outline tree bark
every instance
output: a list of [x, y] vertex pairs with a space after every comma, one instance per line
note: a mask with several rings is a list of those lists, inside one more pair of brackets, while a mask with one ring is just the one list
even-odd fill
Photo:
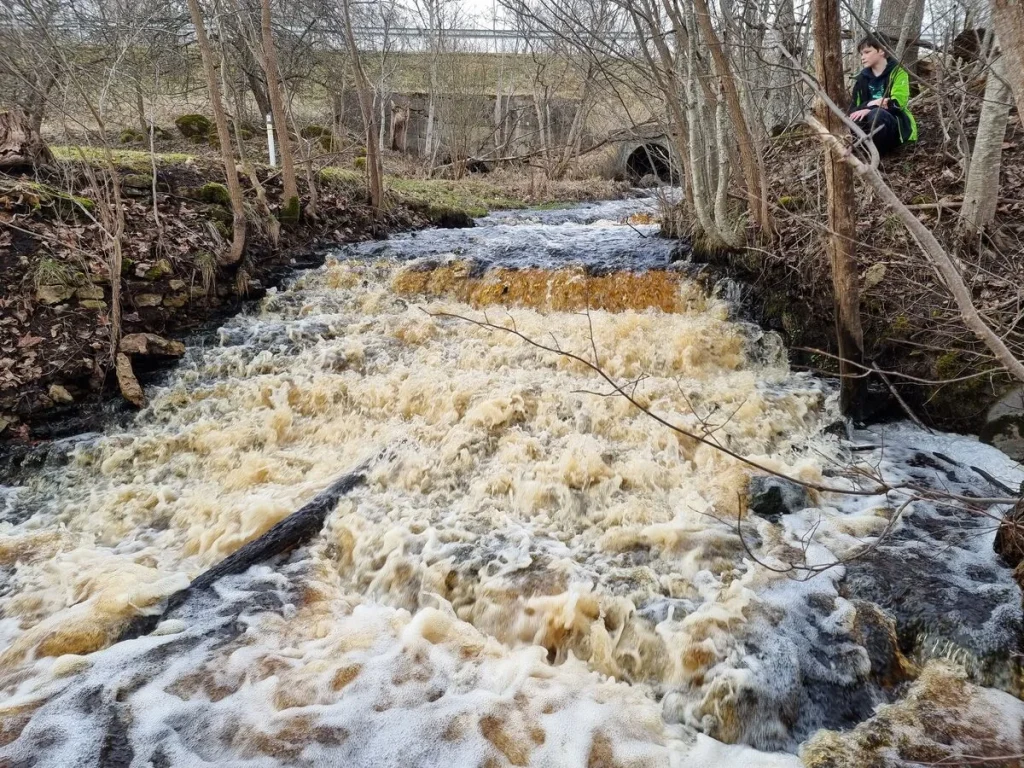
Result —
[[998, 197], [1002, 147], [1005, 137], [1011, 98], [1010, 88], [1004, 79], [1005, 71], [1005, 59], [1001, 56], [993, 62], [989, 72], [983, 99], [983, 104], [974, 145], [962, 208], [960, 213], [965, 236], [981, 233], [994, 219]]
[[997, 30], [1003, 56], [1005, 60], [1004, 71], [1019, 110], [1024, 103], [1024, 5], [1021, 0], [992, 0], [992, 18], [995, 29]]
[[266, 74], [268, 96], [270, 100], [275, 130], [278, 142], [281, 161], [283, 189], [280, 217], [285, 223], [293, 223], [299, 219], [300, 209], [294, 158], [288, 131], [287, 119], [277, 58], [276, 47], [273, 40], [270, 0], [261, 0], [261, 29], [264, 70]]
[[924, 10], [924, 0], [882, 0], [879, 10], [879, 16], [876, 31], [887, 38], [886, 42], [891, 43], [891, 53], [899, 58], [904, 66], [908, 68], [917, 61], [918, 53], [917, 41], [921, 33]]
[[38, 129], [32, 125], [32, 121], [18, 110], [0, 111], [0, 169], [9, 170], [21, 167], [33, 167], [52, 162], [52, 155], [39, 135]]
[[203, 16], [197, 0], [187, 0], [188, 5], [199, 48], [210, 97], [211, 107], [216, 125], [222, 160], [224, 166], [233, 215], [233, 230], [232, 243], [228, 255], [221, 258], [221, 263], [227, 265], [240, 263], [244, 251], [246, 232], [246, 223], [243, 202], [243, 195], [235, 167], [230, 133], [214, 63], [211, 47], [205, 30]]
[[[864, 357], [863, 338], [860, 316], [860, 301], [858, 273], [853, 249], [857, 208], [853, 185], [853, 169], [833, 153], [826, 150], [825, 167], [829, 232], [828, 250], [832, 270], [836, 331], [841, 380], [840, 407], [844, 416], [856, 418], [860, 416], [866, 393], [865, 381], [862, 377]], [[836, 104], [845, 100], [838, 0], [812, 0], [812, 11], [815, 37], [814, 56], [817, 79], [827, 96]], [[819, 98], [816, 107], [819, 119], [832, 137], [845, 132], [844, 122]]]
[[381, 212], [383, 201], [383, 172], [381, 159], [377, 144], [377, 127], [370, 82], [367, 77], [361, 63], [353, 29], [350, 7], [350, 0], [343, 0], [342, 5], [343, 9], [345, 33], [351, 55], [361, 113], [363, 119], [366, 150], [366, 165], [370, 200], [375, 216]]
[[694, 0], [695, 13], [705, 44], [709, 47], [722, 88], [733, 129], [736, 134], [744, 177], [747, 188], [747, 201], [751, 219], [760, 230], [771, 231], [771, 219], [764, 190], [764, 173], [763, 159], [751, 132], [743, 108], [738, 86], [723, 46], [712, 24], [707, 0]]

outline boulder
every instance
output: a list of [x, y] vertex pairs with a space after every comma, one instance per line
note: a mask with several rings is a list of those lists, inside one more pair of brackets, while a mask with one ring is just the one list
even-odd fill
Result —
[[185, 346], [181, 342], [169, 340], [152, 333], [136, 333], [123, 336], [119, 347], [120, 353], [128, 355], [148, 355], [168, 357], [181, 357], [185, 352]]
[[116, 355], [116, 374], [120, 390], [123, 397], [138, 408], [142, 408], [145, 404], [145, 398], [142, 388], [133, 372], [130, 358], [122, 352]]
[[149, 293], [143, 293], [134, 297], [134, 304], [138, 307], [142, 308], [147, 307], [155, 307], [160, 305], [163, 300], [163, 294]]
[[102, 300], [104, 297], [104, 289], [100, 286], [95, 285], [91, 283], [87, 285], [79, 287], [75, 293], [76, 297], [80, 300]]
[[49, 387], [48, 392], [50, 399], [57, 403], [67, 404], [73, 402], [73, 397], [70, 393], [64, 386], [55, 383]]
[[794, 513], [812, 505], [808, 492], [804, 487], [794, 482], [778, 477], [766, 475], [751, 476], [748, 488], [748, 508], [750, 512], [774, 523], [778, 523], [783, 515]]
[[177, 118], [174, 122], [180, 133], [186, 138], [203, 140], [211, 134], [213, 129], [213, 125], [212, 121], [202, 115], [194, 114], [187, 114]]
[[74, 295], [76, 289], [72, 286], [64, 285], [42, 285], [37, 288], [36, 295], [37, 301], [48, 306], [58, 304], [68, 300]]

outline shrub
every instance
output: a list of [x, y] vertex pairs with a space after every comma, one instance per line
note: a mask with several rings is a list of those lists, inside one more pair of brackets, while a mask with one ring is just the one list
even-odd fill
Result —
[[184, 137], [189, 139], [204, 138], [210, 135], [212, 131], [213, 125], [212, 121], [202, 115], [194, 114], [187, 114], [179, 117], [174, 121], [175, 125]]

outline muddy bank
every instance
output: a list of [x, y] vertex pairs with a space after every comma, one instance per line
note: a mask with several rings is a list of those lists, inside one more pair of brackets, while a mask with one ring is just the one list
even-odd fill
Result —
[[[104, 214], [112, 196], [93, 168], [72, 163], [28, 177], [0, 176], [0, 269], [6, 278], [0, 286], [0, 439], [8, 451], [32, 442], [88, 430], [99, 422], [103, 405], [119, 394], [114, 352], [129, 352], [134, 374], [144, 382], [180, 354], [173, 345], [144, 343], [129, 349], [111, 350], [112, 337], [148, 334], [173, 339], [203, 332], [261, 296], [295, 268], [322, 264], [322, 250], [337, 243], [387, 237], [388, 233], [440, 223], [450, 226], [471, 226], [473, 221], [464, 213], [410, 200], [395, 199], [378, 218], [366, 204], [361, 190], [350, 182], [326, 177], [319, 182], [316, 212], [309, 209], [308, 189], [304, 189], [304, 215], [295, 226], [281, 228], [275, 241], [269, 221], [252, 211], [244, 260], [227, 268], [216, 259], [230, 240], [231, 213], [222, 174], [213, 163], [191, 160], [157, 167], [155, 174], [128, 165], [120, 168], [124, 211], [120, 318], [112, 313], [110, 217]], [[266, 169], [258, 172], [272, 210], [280, 193], [280, 180]]]
[[[1019, 458], [1024, 456], [1024, 404], [1015, 385], [964, 325], [954, 302], [899, 220], [864, 187], [858, 186], [857, 260], [861, 277], [862, 319], [867, 359], [889, 374], [890, 383], [923, 422], [938, 429], [978, 434]], [[820, 175], [821, 148], [813, 137], [798, 132], [775, 139], [769, 151], [771, 200], [777, 233], [774, 238], [761, 238], [739, 253], [703, 249], [700, 236], [694, 237], [693, 261], [707, 266], [711, 282], [728, 276], [748, 285], [743, 302], [753, 320], [784, 335], [794, 366], [830, 374], [836, 373], [831, 275], [827, 251], [826, 210]], [[1007, 333], [1007, 341], [1018, 350], [1023, 341], [1017, 316], [1024, 277], [1020, 221], [1024, 205], [1024, 158], [1020, 120], [1012, 119], [1003, 150], [1003, 198], [999, 204], [993, 233], [980, 242], [964, 244], [959, 238], [957, 213], [963, 185], [960, 168], [938, 129], [923, 131], [921, 141], [884, 160], [882, 170], [889, 183], [950, 252], [958, 254], [978, 308]], [[886, 384], [878, 379], [871, 404], [871, 418], [906, 417]], [[926, 95], [914, 107], [922, 125], [937, 126], [942, 118]], [[964, 124], [972, 134], [978, 117], [972, 112]]]

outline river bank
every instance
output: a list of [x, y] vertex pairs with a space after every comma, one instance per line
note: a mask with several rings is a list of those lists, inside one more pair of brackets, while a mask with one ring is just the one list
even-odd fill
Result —
[[[362, 174], [357, 170], [329, 166], [318, 173], [316, 211], [312, 213], [306, 179], [299, 179], [305, 213], [296, 225], [281, 228], [275, 241], [269, 222], [259, 215], [253, 199], [246, 253], [240, 264], [225, 268], [216, 261], [230, 239], [231, 216], [222, 170], [212, 149], [194, 155], [121, 150], [113, 153], [121, 174], [124, 220], [119, 336], [129, 337], [133, 376], [144, 383], [181, 353], [180, 339], [216, 325], [262, 295], [295, 268], [321, 263], [324, 249], [340, 243], [387, 237], [390, 233], [432, 226], [472, 226], [472, 217], [497, 209], [624, 193], [625, 185], [565, 183], [534, 191], [526, 179], [506, 175], [447, 180], [389, 178], [387, 209], [376, 218], [364, 199]], [[102, 167], [96, 152], [57, 147], [58, 165], [35, 178], [0, 176], [0, 269], [6, 277], [0, 288], [0, 438], [10, 446], [90, 430], [103, 421], [102, 407], [118, 401], [119, 381], [111, 345], [110, 223], [98, 208], [111, 194], [97, 179]], [[277, 208], [280, 180], [269, 167], [254, 169], [272, 210]], [[246, 196], [254, 198], [254, 190], [242, 175]]]

